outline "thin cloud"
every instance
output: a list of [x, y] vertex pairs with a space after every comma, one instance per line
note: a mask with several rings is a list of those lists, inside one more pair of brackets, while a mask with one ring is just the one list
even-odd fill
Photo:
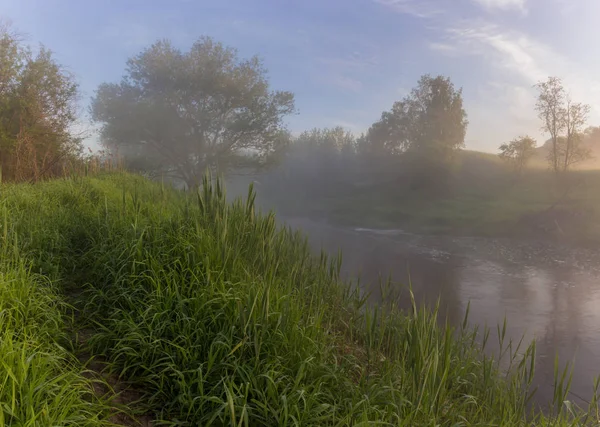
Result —
[[495, 9], [506, 10], [515, 9], [523, 12], [527, 12], [526, 6], [527, 0], [471, 0], [475, 3], [485, 8], [490, 10]]
[[470, 122], [466, 139], [468, 143], [477, 143], [479, 148], [495, 152], [500, 144], [508, 141], [519, 135], [527, 134], [537, 139], [538, 144], [546, 139], [540, 130], [540, 123], [534, 108], [535, 100], [535, 95], [529, 85], [514, 84], [503, 81], [490, 81], [479, 86], [476, 91], [478, 96], [466, 101], [466, 107], [469, 113]]
[[317, 72], [312, 73], [312, 80], [327, 87], [335, 87], [345, 93], [358, 93], [362, 91], [364, 85], [362, 81], [354, 77], [349, 76], [338, 70], [320, 70], [317, 74]]
[[371, 76], [376, 69], [378, 62], [377, 58], [374, 54], [367, 55], [358, 51], [354, 51], [344, 56], [315, 57], [315, 61], [319, 65], [320, 73], [318, 80], [324, 83], [335, 86], [347, 92], [361, 92], [364, 86], [362, 79]]
[[[481, 61], [491, 68], [489, 75], [493, 80], [480, 88], [468, 106], [473, 115], [469, 135], [485, 135], [490, 129], [494, 129], [494, 139], [505, 139], [520, 133], [529, 133], [538, 137], [538, 141], [543, 141], [545, 137], [539, 132], [540, 124], [535, 113], [535, 101], [537, 93], [533, 85], [549, 76], [558, 76], [563, 80], [565, 87], [575, 100], [592, 105], [591, 124], [600, 118], [600, 80], [587, 72], [572, 59], [563, 55], [551, 47], [524, 33], [505, 30], [493, 24], [478, 22], [471, 22], [456, 26], [447, 30], [447, 43], [455, 48], [446, 51], [438, 46], [429, 46], [436, 52], [453, 56], [459, 55], [479, 57]], [[500, 117], [501, 122], [510, 123], [509, 130], [506, 125], [497, 126]]]
[[566, 87], [575, 97], [596, 107], [598, 102], [600, 86], [600, 80], [587, 72], [584, 67], [579, 66], [573, 59], [565, 56], [551, 47], [523, 33], [503, 30], [497, 26], [488, 24], [472, 24], [465, 26], [451, 29], [447, 32], [458, 48], [466, 55], [478, 55], [487, 63], [491, 64], [496, 71], [507, 70], [526, 84], [532, 85], [551, 76], [557, 76], [562, 78]]
[[496, 103], [496, 107], [502, 108], [512, 124], [525, 130], [529, 129], [530, 133], [536, 131], [540, 126], [535, 109], [535, 95], [529, 85], [525, 85], [509, 83], [502, 81], [491, 81], [484, 86], [479, 88], [480, 96], [478, 97], [485, 102], [493, 98]]
[[445, 9], [439, 6], [439, 3], [431, 0], [372, 0], [376, 3], [389, 8], [399, 13], [412, 15], [421, 18], [430, 18], [444, 14]]
[[[467, 139], [494, 149], [502, 141], [519, 133], [539, 134], [539, 122], [534, 109], [537, 93], [533, 85], [549, 76], [559, 76], [574, 99], [592, 105], [589, 123], [600, 121], [600, 78], [582, 63], [578, 63], [576, 55], [569, 51], [565, 52], [539, 38], [544, 32], [533, 25], [526, 26], [527, 31], [518, 31], [509, 25], [499, 25], [493, 20], [498, 14], [491, 12], [519, 12], [523, 17], [536, 7], [541, 7], [541, 1], [523, 0], [457, 0], [453, 2], [434, 1], [404, 0], [372, 0], [377, 4], [401, 14], [407, 14], [420, 18], [428, 32], [426, 46], [436, 57], [461, 58], [474, 65], [473, 69], [481, 69], [481, 74], [473, 77], [474, 81], [464, 101], [471, 118]], [[597, 2], [576, 3], [563, 0], [552, 0], [556, 13], [560, 13], [562, 3], [569, 6], [569, 16], [572, 21], [597, 15], [591, 5]], [[490, 12], [488, 20], [481, 18], [482, 12]], [[580, 30], [585, 34], [586, 29], [593, 28], [593, 22]], [[578, 40], [593, 40], [593, 36], [585, 37], [581, 35]], [[600, 6], [593, 6], [599, 10]]]
[[327, 66], [328, 66], [340, 69], [349, 68], [361, 70], [374, 67], [378, 65], [378, 59], [373, 55], [366, 57], [356, 52], [353, 53], [353, 54], [346, 57], [323, 57], [317, 58], [317, 61]]
[[398, 95], [403, 96], [404, 96], [408, 95], [411, 91], [412, 90], [406, 87], [399, 87], [397, 90]]
[[458, 56], [462, 54], [456, 46], [451, 44], [440, 42], [430, 42], [428, 45], [429, 49], [443, 54], [449, 56]]
[[539, 81], [548, 75], [548, 71], [544, 65], [551, 59], [554, 63], [561, 56], [547, 46], [537, 42], [523, 34], [503, 30], [496, 25], [483, 23], [472, 23], [457, 27], [446, 30], [457, 49], [461, 51], [466, 55], [477, 55], [494, 64], [496, 68], [503, 68], [513, 72], [532, 83]]

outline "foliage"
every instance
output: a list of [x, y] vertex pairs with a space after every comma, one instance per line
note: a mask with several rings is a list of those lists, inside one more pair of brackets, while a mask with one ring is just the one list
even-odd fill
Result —
[[303, 170], [307, 173], [312, 174], [314, 179], [329, 182], [335, 181], [340, 175], [341, 169], [351, 167], [352, 160], [355, 150], [355, 138], [352, 133], [338, 126], [334, 128], [313, 129], [302, 133], [294, 140], [288, 158], [289, 162], [282, 167], [297, 167], [300, 174]]
[[250, 154], [258, 163], [277, 149], [282, 135], [282, 117], [295, 111], [293, 96], [290, 92], [270, 91], [264, 67], [256, 56], [246, 60], [239, 59], [237, 51], [209, 38], [200, 38], [188, 52], [182, 52], [167, 41], [159, 41], [127, 61], [126, 77], [119, 84], [105, 83], [99, 86], [91, 107], [93, 119], [101, 125], [101, 137], [106, 147], [113, 150], [118, 149], [122, 157], [135, 159], [140, 167], [159, 176], [172, 177], [182, 180], [190, 187], [198, 185], [206, 167], [227, 171], [242, 156]]
[[[357, 142], [355, 136], [349, 131], [339, 126], [332, 128], [316, 128], [301, 133], [298, 137], [294, 138], [271, 169], [260, 174], [261, 193], [274, 195], [279, 192], [294, 193], [300, 198], [310, 194], [316, 196], [334, 192], [339, 194], [351, 190], [352, 185], [351, 180], [357, 178], [360, 174], [364, 158], [357, 153]], [[327, 181], [327, 185], [321, 184]]]
[[77, 117], [77, 108], [78, 87], [73, 78], [65, 69], [55, 62], [50, 51], [42, 46], [36, 54], [20, 42], [16, 34], [10, 32], [8, 27], [0, 27], [0, 167], [4, 180], [23, 180], [38, 179], [43, 175], [50, 176], [59, 174], [66, 162], [75, 159], [80, 150], [81, 140], [69, 132]]
[[557, 77], [550, 77], [545, 81], [535, 85], [539, 92], [536, 107], [539, 117], [543, 122], [542, 130], [550, 134], [551, 148], [548, 154], [548, 162], [555, 173], [566, 172], [575, 164], [590, 158], [591, 153], [585, 146], [581, 144], [583, 128], [590, 110], [590, 105], [573, 102], [563, 86], [562, 80]]
[[377, 152], [400, 153], [411, 152], [418, 153], [420, 157], [439, 159], [443, 162], [449, 160], [456, 150], [464, 146], [464, 139], [468, 122], [462, 101], [462, 90], [456, 90], [450, 80], [442, 76], [432, 77], [425, 74], [408, 96], [394, 104], [391, 111], [382, 113], [381, 119], [371, 126], [367, 134], [367, 142], [373, 151]]
[[350, 132], [339, 126], [332, 128], [322, 128], [324, 129], [315, 128], [309, 131], [305, 131], [298, 136], [295, 141], [295, 147], [301, 150], [304, 148], [317, 148], [332, 152], [341, 152], [346, 150], [351, 152], [354, 150], [355, 140], [354, 136]]
[[535, 150], [537, 143], [534, 139], [529, 136], [522, 136], [512, 140], [508, 143], [503, 144], [499, 147], [500, 151], [499, 156], [510, 164], [516, 173], [520, 175], [533, 155], [535, 154]]
[[455, 89], [450, 79], [442, 76], [432, 77], [424, 74], [408, 96], [394, 104], [391, 111], [382, 113], [381, 119], [370, 127], [365, 137], [360, 142], [367, 145], [358, 150], [377, 159], [383, 157], [387, 154], [402, 155], [402, 167], [410, 169], [409, 179], [415, 189], [439, 189], [447, 184], [457, 150], [463, 147], [468, 121], [463, 105], [461, 89]]
[[583, 133], [584, 139], [587, 144], [591, 146], [600, 146], [600, 126], [590, 126], [585, 129]]

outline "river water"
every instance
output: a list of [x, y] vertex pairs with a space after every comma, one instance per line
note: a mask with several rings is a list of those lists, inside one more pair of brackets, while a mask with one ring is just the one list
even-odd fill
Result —
[[428, 236], [405, 233], [400, 230], [380, 230], [340, 227], [303, 218], [288, 218], [284, 221], [290, 226], [301, 230], [306, 234], [313, 249], [335, 254], [341, 249], [343, 254], [342, 272], [348, 279], [360, 275], [362, 285], [371, 292], [371, 301], [377, 303], [381, 298], [378, 277], [391, 275], [395, 288], [405, 287], [409, 280], [418, 303], [432, 304], [439, 296], [443, 313], [456, 326], [462, 322], [467, 305], [470, 301], [470, 324], [482, 326], [486, 324], [493, 327], [507, 319], [507, 335], [517, 341], [524, 336], [527, 344], [532, 338], [536, 338], [537, 352], [535, 385], [539, 386], [535, 399], [540, 404], [552, 399], [554, 360], [557, 353], [561, 362], [575, 361], [570, 399], [580, 404], [591, 396], [594, 377], [600, 375], [600, 254], [595, 250], [553, 245], [544, 242], [522, 241], [503, 239]]

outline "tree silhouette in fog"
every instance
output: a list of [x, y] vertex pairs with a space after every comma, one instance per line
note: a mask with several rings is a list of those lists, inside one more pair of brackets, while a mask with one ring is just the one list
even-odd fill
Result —
[[105, 83], [100, 85], [91, 106], [93, 120], [101, 125], [102, 143], [110, 149], [117, 149], [130, 163], [137, 164], [139, 168], [157, 175], [182, 180], [190, 187], [197, 185], [207, 167], [223, 170], [242, 164], [264, 162], [286, 138], [281, 118], [295, 110], [293, 93], [270, 90], [264, 67], [258, 57], [243, 60], [238, 57], [237, 51], [209, 38], [201, 38], [186, 52], [182, 52], [166, 40], [157, 42], [127, 62], [126, 74], [120, 83]]
[[371, 126], [360, 144], [366, 144], [366, 148], [361, 151], [377, 156], [394, 154], [402, 156], [404, 161], [412, 166], [412, 180], [414, 185], [431, 184], [438, 184], [445, 179], [447, 170], [458, 150], [463, 147], [468, 123], [466, 112], [463, 107], [462, 89], [456, 89], [450, 79], [442, 76], [433, 77], [423, 74], [415, 88], [403, 99], [395, 103], [390, 111], [383, 112], [380, 120]]

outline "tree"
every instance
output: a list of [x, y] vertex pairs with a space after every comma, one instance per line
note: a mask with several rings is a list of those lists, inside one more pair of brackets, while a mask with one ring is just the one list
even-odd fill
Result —
[[565, 173], [571, 166], [590, 158], [591, 152], [588, 148], [582, 145], [583, 135], [583, 127], [587, 121], [587, 117], [591, 108], [588, 104], [575, 103], [567, 96], [564, 114], [566, 134], [563, 145], [559, 144], [559, 147], [564, 147], [561, 151], [563, 162], [562, 168]]
[[391, 111], [384, 111], [379, 121], [374, 123], [368, 130], [361, 144], [364, 147], [363, 152], [373, 155], [401, 154], [406, 152], [415, 141], [411, 139], [413, 131], [410, 127], [413, 123], [411, 121], [414, 115], [408, 109], [408, 97], [403, 100], [396, 102], [392, 107]]
[[327, 182], [330, 187], [334, 181], [339, 180], [351, 166], [355, 148], [355, 138], [352, 133], [339, 126], [332, 128], [315, 128], [301, 133], [298, 137], [294, 139], [282, 168], [286, 176], [290, 176], [302, 186], [308, 186], [320, 190], [326, 189], [320, 183]]
[[385, 157], [390, 154], [398, 156], [405, 161], [403, 171], [408, 172], [412, 188], [425, 186], [436, 187], [447, 181], [455, 153], [464, 146], [464, 140], [468, 123], [467, 115], [463, 107], [462, 89], [455, 89], [450, 79], [442, 76], [433, 77], [425, 75], [420, 78], [417, 86], [402, 100], [395, 103], [390, 111], [383, 113], [380, 120], [372, 125], [364, 138], [360, 138], [359, 151], [368, 155], [378, 164], [388, 163]]
[[539, 90], [536, 108], [539, 117], [543, 122], [542, 130], [550, 134], [550, 149], [548, 155], [549, 163], [554, 173], [567, 172], [571, 166], [590, 157], [590, 151], [581, 144], [582, 136], [582, 129], [586, 122], [590, 109], [590, 105], [573, 102], [565, 90], [562, 81], [557, 77], [550, 77], [544, 82], [540, 82], [534, 86]]
[[450, 79], [442, 76], [432, 77], [425, 74], [408, 96], [394, 104], [391, 111], [383, 113], [380, 120], [372, 125], [368, 132], [366, 137], [373, 151], [391, 153], [414, 153], [424, 159], [436, 159], [442, 162], [450, 160], [454, 153], [463, 146], [468, 122], [462, 99], [462, 89], [456, 90]]
[[584, 135], [584, 139], [586, 143], [593, 147], [599, 147], [600, 145], [600, 126], [590, 126], [585, 129], [583, 133]]
[[74, 159], [81, 151], [81, 139], [73, 136], [70, 131], [77, 118], [78, 86], [73, 77], [54, 61], [51, 51], [42, 46], [35, 54], [21, 43], [17, 35], [4, 26], [0, 28], [0, 166], [4, 179], [14, 180], [37, 179], [43, 174], [50, 175], [61, 172], [65, 161]]
[[522, 136], [512, 140], [508, 143], [503, 144], [499, 147], [500, 151], [500, 157], [511, 165], [517, 175], [521, 175], [523, 170], [529, 160], [534, 154], [537, 143], [534, 139], [529, 136]]
[[322, 152], [339, 153], [343, 151], [354, 149], [355, 142], [355, 138], [352, 133], [339, 126], [332, 128], [322, 128], [324, 129], [315, 128], [309, 131], [304, 131], [298, 136], [294, 142], [294, 146], [300, 149], [307, 148], [314, 150], [318, 150]]
[[158, 42], [127, 61], [126, 75], [119, 84], [103, 83], [98, 89], [91, 106], [92, 119], [101, 125], [101, 140], [107, 148], [120, 150], [122, 155], [145, 159], [145, 166], [149, 172], [182, 180], [190, 187], [198, 185], [206, 168], [214, 168], [224, 171], [230, 170], [240, 161], [254, 160], [259, 164], [275, 151], [282, 140], [282, 118], [294, 111], [294, 99], [290, 92], [270, 91], [264, 67], [256, 56], [246, 60], [239, 59], [236, 51], [204, 36], [195, 42], [189, 51], [183, 53], [166, 40]]
[[543, 122], [542, 130], [550, 134], [551, 146], [548, 159], [554, 172], [558, 173], [560, 170], [558, 139], [564, 128], [564, 112], [563, 105], [565, 97], [565, 91], [561, 80], [557, 77], [549, 77], [546, 82], [540, 82], [535, 86], [539, 91], [536, 107], [538, 112], [538, 116]]

